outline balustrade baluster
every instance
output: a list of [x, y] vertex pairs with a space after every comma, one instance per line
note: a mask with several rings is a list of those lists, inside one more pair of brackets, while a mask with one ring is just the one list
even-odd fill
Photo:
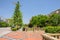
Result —
[[59, 40], [59, 35], [57, 37]]
[[60, 36], [59, 34], [59, 38], [60, 40]]

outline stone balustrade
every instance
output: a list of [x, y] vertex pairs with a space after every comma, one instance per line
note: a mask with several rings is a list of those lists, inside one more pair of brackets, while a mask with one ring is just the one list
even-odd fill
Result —
[[43, 40], [58, 40], [58, 39], [46, 34], [42, 34]]
[[60, 34], [56, 33], [57, 34], [49, 34], [49, 35], [58, 39], [60, 39]]

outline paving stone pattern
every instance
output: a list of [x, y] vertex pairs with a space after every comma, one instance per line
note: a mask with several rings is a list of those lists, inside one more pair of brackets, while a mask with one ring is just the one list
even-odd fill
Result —
[[42, 36], [40, 35], [43, 33], [39, 32], [34, 32], [28, 31], [30, 32], [20, 31], [13, 31], [15, 32], [11, 32], [7, 34], [5, 34], [5, 35], [0, 37], [0, 40], [43, 40]]

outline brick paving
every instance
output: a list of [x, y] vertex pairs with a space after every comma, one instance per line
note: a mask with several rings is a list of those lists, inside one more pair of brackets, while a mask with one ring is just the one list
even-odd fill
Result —
[[9, 40], [6, 38], [0, 38], [0, 40]]
[[29, 31], [28, 32], [22, 31], [13, 31], [15, 32], [11, 32], [7, 34], [6, 34], [0, 38], [0, 40], [43, 40], [42, 36], [41, 35], [42, 33], [38, 31], [39, 32], [35, 32]]

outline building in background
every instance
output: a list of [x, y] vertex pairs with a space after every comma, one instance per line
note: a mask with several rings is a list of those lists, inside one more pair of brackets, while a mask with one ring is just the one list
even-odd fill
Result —
[[60, 9], [57, 9], [57, 10], [50, 12], [53, 13], [60, 13]]

